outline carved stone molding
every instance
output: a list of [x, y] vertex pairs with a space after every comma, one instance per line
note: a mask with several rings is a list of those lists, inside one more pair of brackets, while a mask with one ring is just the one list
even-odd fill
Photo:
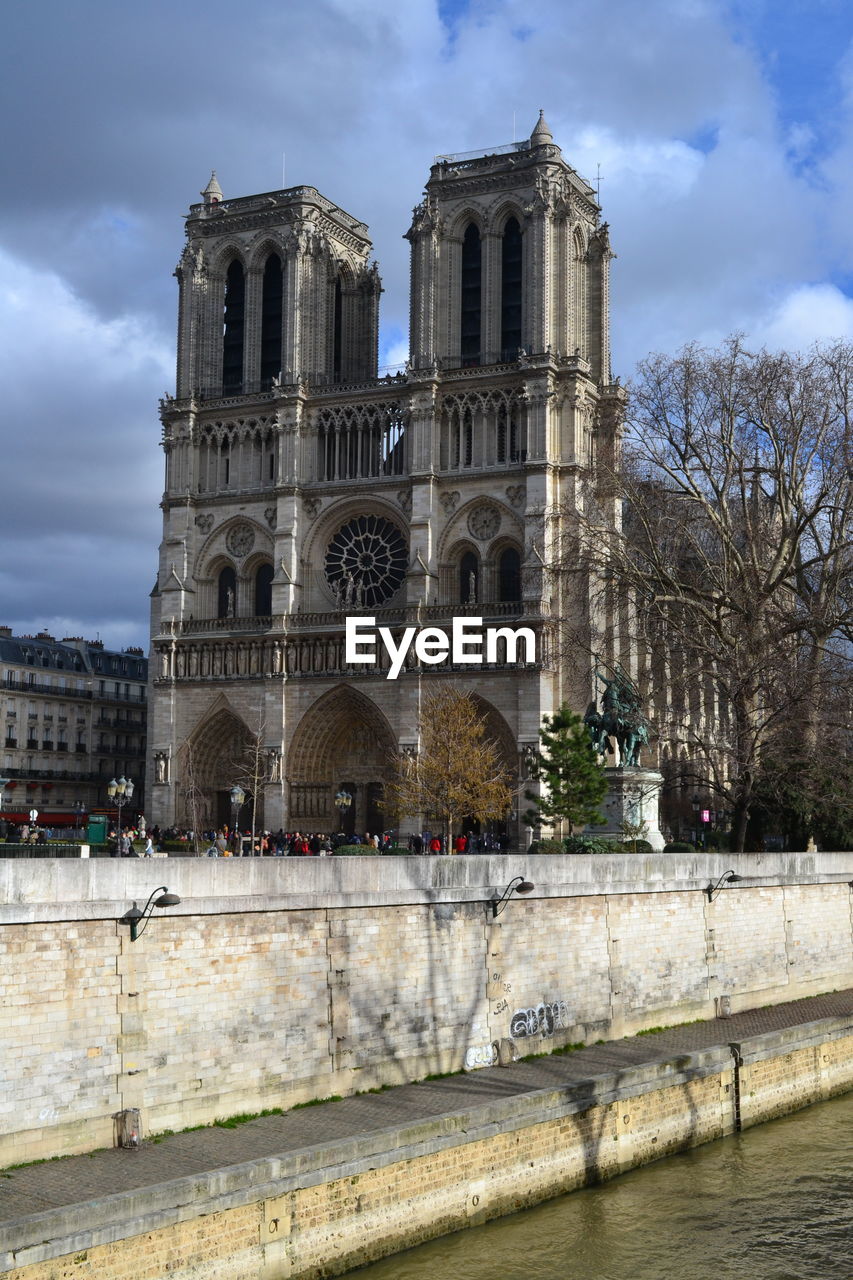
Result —
[[242, 558], [249, 554], [255, 544], [255, 533], [252, 527], [245, 521], [236, 524], [230, 529], [226, 537], [226, 547], [236, 558]]
[[264, 512], [264, 517], [270, 529], [274, 529], [276, 525], [277, 517], [276, 507], [267, 507]]
[[491, 502], [484, 502], [478, 504], [469, 515], [467, 523], [469, 532], [479, 541], [488, 541], [495, 536], [501, 525], [501, 514], [499, 508]]
[[460, 494], [457, 490], [441, 494], [440, 500], [444, 510], [449, 516], [456, 508], [460, 499]]
[[195, 524], [201, 531], [205, 535], [210, 532], [214, 522], [214, 516], [210, 513], [206, 513], [195, 516]]
[[509, 500], [514, 507], [520, 507], [524, 503], [526, 488], [524, 485], [519, 484], [506, 487], [506, 494]]

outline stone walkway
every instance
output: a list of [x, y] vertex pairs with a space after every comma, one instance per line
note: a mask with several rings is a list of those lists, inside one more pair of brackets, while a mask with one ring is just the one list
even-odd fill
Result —
[[163, 1138], [159, 1143], [146, 1142], [138, 1151], [113, 1149], [57, 1160], [0, 1173], [0, 1221], [8, 1223], [25, 1216], [263, 1158], [300, 1150], [322, 1143], [341, 1141], [369, 1132], [464, 1111], [491, 1100], [580, 1082], [624, 1068], [666, 1061], [673, 1057], [824, 1019], [853, 1014], [853, 989], [743, 1012], [726, 1019], [689, 1024], [657, 1034], [631, 1037], [504, 1068], [490, 1068], [437, 1080], [398, 1086], [381, 1093], [346, 1098], [251, 1121], [232, 1129], [213, 1127]]

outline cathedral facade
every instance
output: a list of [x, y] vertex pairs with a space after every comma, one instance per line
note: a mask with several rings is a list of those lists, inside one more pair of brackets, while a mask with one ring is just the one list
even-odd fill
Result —
[[[214, 825], [230, 818], [229, 792], [236, 782], [254, 798], [258, 828], [374, 831], [390, 825], [380, 803], [392, 753], [417, 753], [424, 699], [441, 679], [476, 698], [515, 782], [517, 803], [505, 822], [510, 839], [519, 839], [527, 754], [536, 746], [542, 717], [566, 701], [582, 713], [593, 693], [591, 646], [596, 596], [584, 577], [553, 572], [586, 482], [617, 450], [623, 394], [610, 373], [608, 279], [611, 248], [594, 189], [567, 163], [541, 115], [529, 140], [487, 152], [437, 158], [407, 234], [411, 247], [410, 358], [403, 373], [377, 376], [379, 280], [366, 227], [309, 186], [226, 200], [214, 176], [186, 220], [187, 242], [176, 272], [180, 289], [176, 395], [161, 402], [166, 473], [158, 580], [152, 598], [149, 803], [153, 822]], [[457, 618], [478, 619], [499, 636], [491, 662], [427, 661], [411, 647], [395, 679], [381, 644], [372, 663], [353, 661], [346, 640], [346, 621], [386, 628], [394, 644], [412, 627], [450, 634]], [[535, 636], [535, 650], [513, 646], [508, 634], [522, 627]], [[429, 815], [409, 815], [403, 830], [427, 821]], [[335, 803], [342, 793], [353, 799], [344, 813]]]

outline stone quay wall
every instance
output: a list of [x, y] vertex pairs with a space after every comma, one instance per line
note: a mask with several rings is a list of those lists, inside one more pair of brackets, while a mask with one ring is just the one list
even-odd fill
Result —
[[[219, 1118], [495, 1063], [499, 1054], [525, 1054], [715, 1015], [853, 986], [853, 901], [850, 854], [714, 856], [697, 853], [592, 857], [509, 856], [67, 861], [0, 860], [0, 1166], [113, 1145], [115, 1112], [138, 1106], [145, 1134], [203, 1124]], [[159, 884], [180, 895], [181, 905], [157, 912], [135, 943], [120, 918], [135, 900], [142, 906]], [[514, 896], [496, 919], [489, 901], [520, 873], [536, 885], [529, 898]], [[703, 889], [731, 867], [744, 878], [709, 901]]]
[[0, 1225], [0, 1269], [8, 1280], [88, 1280], [160, 1280], [166, 1274], [174, 1280], [307, 1280], [334, 1275], [440, 1235], [476, 1225], [853, 1088], [853, 1017], [820, 1021], [594, 1077], [577, 1084], [506, 1097], [413, 1125], [399, 1125], [348, 1139], [45, 1212]]

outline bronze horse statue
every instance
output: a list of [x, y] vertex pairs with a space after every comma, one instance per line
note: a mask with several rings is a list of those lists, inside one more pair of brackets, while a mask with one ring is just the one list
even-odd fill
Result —
[[588, 728], [593, 748], [600, 755], [613, 754], [613, 739], [619, 745], [620, 767], [635, 767], [640, 764], [640, 750], [650, 742], [649, 723], [641, 708], [639, 693], [633, 681], [621, 667], [617, 667], [614, 677], [609, 679], [596, 670], [596, 676], [605, 685], [602, 697], [602, 709], [599, 713], [595, 699], [589, 705], [583, 719]]

